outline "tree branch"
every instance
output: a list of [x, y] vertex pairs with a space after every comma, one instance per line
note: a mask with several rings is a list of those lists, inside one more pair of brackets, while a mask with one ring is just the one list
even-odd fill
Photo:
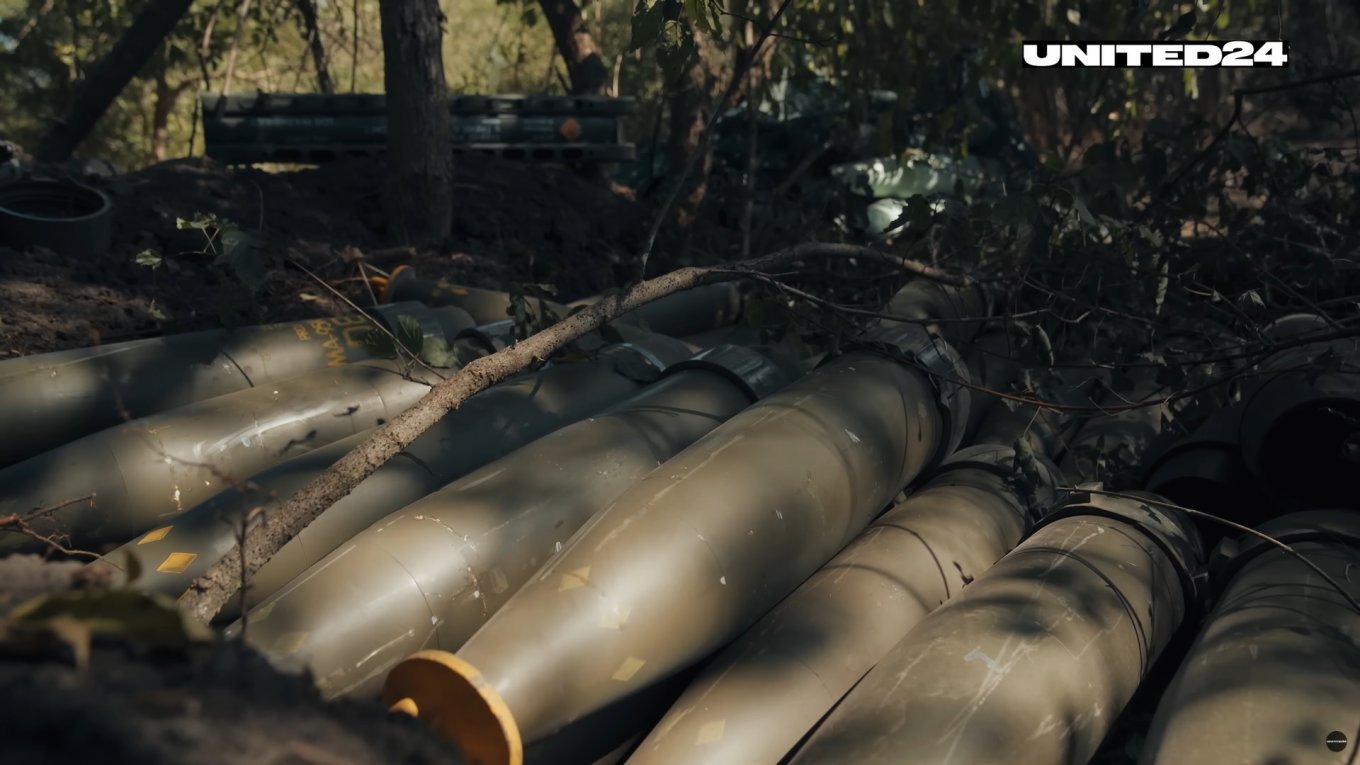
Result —
[[971, 279], [920, 263], [855, 245], [808, 243], [719, 269], [693, 267], [681, 269], [634, 285], [614, 295], [605, 298], [514, 345], [474, 361], [434, 387], [429, 393], [327, 469], [282, 505], [267, 525], [249, 530], [242, 550], [230, 552], [191, 585], [179, 601], [184, 610], [208, 623], [238, 588], [243, 576], [250, 576], [323, 512], [455, 408], [474, 395], [522, 370], [543, 362], [566, 345], [623, 314], [662, 297], [709, 283], [733, 279], [732, 268], [762, 271], [812, 258], [839, 257], [868, 257], [893, 262], [915, 275], [958, 285], [974, 283]]

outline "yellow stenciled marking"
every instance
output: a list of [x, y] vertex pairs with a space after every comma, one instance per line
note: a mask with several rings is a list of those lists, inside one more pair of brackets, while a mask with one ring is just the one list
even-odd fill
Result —
[[272, 600], [251, 612], [250, 619], [250, 623], [258, 623], [267, 618], [272, 612], [278, 600]]
[[630, 606], [610, 608], [602, 617], [601, 626], [607, 629], [622, 629], [630, 614], [631, 610]]
[[274, 652], [280, 655], [294, 653], [303, 648], [306, 643], [310, 633], [306, 631], [291, 631], [280, 636], [270, 648]]
[[346, 351], [337, 337], [329, 336], [320, 346], [326, 350], [327, 366], [338, 366], [348, 362]]
[[173, 527], [172, 524], [154, 529], [146, 533], [137, 543], [139, 545], [159, 541], [166, 537]]
[[568, 590], [583, 586], [588, 583], [590, 567], [586, 566], [563, 575], [562, 580], [559, 586], [559, 592]]
[[631, 679], [645, 664], [645, 660], [634, 657], [627, 657], [612, 676], [612, 679], [621, 682], [625, 682]]
[[157, 571], [164, 573], [183, 573], [194, 560], [198, 557], [196, 553], [177, 552], [173, 552], [157, 567]]
[[719, 720], [706, 723], [699, 728], [696, 738], [696, 745], [702, 745], [713, 743], [720, 740], [723, 736], [725, 725], [725, 720]]

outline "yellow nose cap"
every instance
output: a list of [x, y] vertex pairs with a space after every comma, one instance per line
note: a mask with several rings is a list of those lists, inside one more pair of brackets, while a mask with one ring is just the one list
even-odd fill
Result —
[[391, 296], [398, 280], [398, 275], [405, 273], [403, 279], [415, 276], [414, 269], [407, 264], [403, 264], [398, 266], [390, 272], [384, 282], [381, 286], [378, 298], [380, 302], [391, 302]]
[[470, 765], [523, 765], [523, 745], [517, 726], [508, 707], [496, 691], [473, 666], [448, 651], [427, 650], [413, 654], [395, 666], [386, 678], [382, 698], [390, 710], [415, 716], [459, 747]]

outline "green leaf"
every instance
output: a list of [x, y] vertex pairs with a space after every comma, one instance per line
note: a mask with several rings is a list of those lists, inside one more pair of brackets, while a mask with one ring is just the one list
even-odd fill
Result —
[[599, 332], [592, 332], [584, 335], [577, 339], [575, 346], [584, 353], [588, 354], [599, 350], [605, 347], [606, 343], [601, 337]]
[[1173, 26], [1161, 33], [1158, 40], [1176, 40], [1180, 39], [1193, 30], [1196, 20], [1196, 15], [1193, 8], [1182, 14]]
[[196, 230], [205, 231], [210, 228], [219, 228], [221, 224], [216, 215], [209, 213], [196, 213], [193, 218], [188, 219], [176, 217], [176, 228], [180, 230]]
[[159, 268], [163, 263], [163, 258], [160, 253], [152, 249], [144, 249], [135, 256], [134, 261], [136, 264], [153, 269]]
[[599, 328], [599, 334], [606, 343], [613, 344], [618, 344], [626, 341], [618, 329], [611, 324], [605, 324]]
[[711, 34], [714, 30], [708, 14], [708, 10], [706, 6], [705, 0], [684, 0], [685, 10], [688, 15], [692, 18], [697, 28], [702, 32], [706, 34]]
[[413, 355], [420, 356], [424, 347], [425, 336], [419, 321], [410, 315], [403, 314], [398, 317], [398, 324], [395, 334], [399, 343]]
[[656, 44], [660, 38], [665, 24], [662, 8], [662, 2], [655, 2], [649, 6], [645, 0], [638, 0], [631, 22], [631, 36], [628, 50], [632, 51]]
[[655, 367], [633, 354], [622, 354], [612, 359], [614, 368], [623, 376], [635, 382], [646, 384], [653, 382], [658, 378], [659, 374]]
[[263, 287], [268, 270], [268, 254], [261, 241], [251, 233], [235, 227], [228, 227], [222, 231], [221, 238], [223, 249], [219, 261], [225, 262], [238, 280], [253, 294]]
[[376, 331], [371, 331], [363, 334], [362, 342], [366, 352], [373, 358], [390, 359], [396, 358], [398, 354], [396, 346], [391, 337], [384, 333]]
[[1265, 312], [1266, 305], [1263, 299], [1257, 290], [1253, 289], [1245, 292], [1239, 296], [1236, 302], [1239, 309], [1250, 316], [1259, 316]]
[[418, 357], [432, 367], [441, 368], [456, 368], [460, 366], [460, 360], [455, 349], [444, 340], [436, 337], [426, 340]]
[[672, 80], [678, 79], [696, 52], [693, 36], [681, 21], [666, 20], [657, 44], [657, 60], [666, 78]]

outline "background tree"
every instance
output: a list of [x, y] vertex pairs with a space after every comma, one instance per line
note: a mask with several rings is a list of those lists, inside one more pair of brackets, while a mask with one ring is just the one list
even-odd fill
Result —
[[36, 155], [42, 161], [58, 161], [68, 158], [126, 86], [148, 62], [191, 5], [193, 0], [151, 0], [142, 10], [118, 42], [105, 57], [96, 63], [82, 81], [64, 116], [54, 124], [38, 145]]
[[402, 244], [437, 242], [448, 236], [452, 221], [452, 143], [448, 91], [445, 80], [442, 47], [444, 16], [436, 0], [380, 0], [388, 117], [388, 170], [385, 203], [389, 233]]
[[609, 88], [609, 71], [604, 61], [599, 41], [589, 28], [579, 6], [572, 0], [539, 0], [539, 4], [551, 30], [559, 53], [566, 63], [570, 84], [570, 93], [577, 95], [605, 95]]
[[308, 44], [309, 50], [313, 60], [316, 72], [318, 90], [322, 93], [334, 93], [334, 88], [330, 73], [325, 49], [316, 15], [316, 7], [312, 0], [294, 0]]

